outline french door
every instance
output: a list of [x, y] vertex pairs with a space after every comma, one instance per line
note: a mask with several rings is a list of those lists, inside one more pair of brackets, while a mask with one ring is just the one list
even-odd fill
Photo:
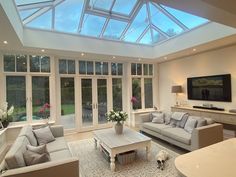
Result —
[[42, 116], [40, 112], [40, 108], [46, 103], [50, 103], [50, 97], [49, 76], [19, 76], [10, 75], [6, 76], [6, 99], [10, 107], [12, 104], [14, 107], [13, 118], [13, 122], [18, 122], [30, 120], [30, 121], [34, 120], [38, 120], [42, 119]]
[[107, 124], [107, 122], [105, 114], [107, 113], [108, 109], [108, 79], [106, 78], [81, 78], [81, 112], [81, 124], [82, 128], [95, 128]]

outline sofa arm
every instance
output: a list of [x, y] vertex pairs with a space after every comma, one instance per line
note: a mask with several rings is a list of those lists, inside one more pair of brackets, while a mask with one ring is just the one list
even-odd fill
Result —
[[79, 161], [77, 158], [73, 157], [73, 158], [64, 159], [59, 161], [53, 161], [35, 165], [25, 167], [14, 169], [8, 170], [2, 174], [2, 177], [48, 177], [64, 176], [73, 177], [79, 177]]
[[62, 125], [54, 125], [50, 126], [50, 128], [54, 137], [56, 138], [57, 137], [63, 137], [64, 135], [64, 129]]
[[215, 123], [210, 125], [199, 127], [200, 128], [195, 128], [192, 133], [191, 142], [191, 150], [195, 150], [204, 147], [223, 141], [223, 125], [221, 124]]
[[150, 113], [145, 113], [147, 114], [141, 114], [139, 115], [140, 119], [140, 123], [148, 122], [152, 121], [150, 119]]

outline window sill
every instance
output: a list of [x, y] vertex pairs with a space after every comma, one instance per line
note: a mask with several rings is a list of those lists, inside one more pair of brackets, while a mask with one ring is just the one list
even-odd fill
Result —
[[148, 109], [140, 109], [131, 111], [131, 113], [136, 114], [148, 113], [157, 111], [159, 111], [152, 108]]
[[[20, 123], [14, 124], [16, 123], [10, 123], [8, 127], [4, 129], [8, 129], [21, 128], [25, 125], [29, 124], [33, 126], [38, 126], [46, 124], [45, 122], [41, 122], [31, 123], [23, 122], [25, 123]], [[50, 126], [51, 125], [55, 124], [55, 121], [49, 121]]]

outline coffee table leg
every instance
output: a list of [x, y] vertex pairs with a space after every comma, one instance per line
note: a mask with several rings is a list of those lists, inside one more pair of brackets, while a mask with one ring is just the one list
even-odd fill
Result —
[[111, 154], [110, 157], [111, 155], [110, 160], [110, 165], [111, 171], [115, 171], [115, 155]]
[[94, 146], [95, 144], [95, 149], [97, 149], [97, 139], [94, 138], [94, 144], [95, 142]]
[[150, 161], [150, 157], [151, 155], [150, 151], [151, 147], [151, 144], [148, 144], [146, 147], [146, 157], [148, 161]]

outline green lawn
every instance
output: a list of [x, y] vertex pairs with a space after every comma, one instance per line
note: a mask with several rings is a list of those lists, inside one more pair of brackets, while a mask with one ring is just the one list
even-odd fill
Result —
[[74, 114], [75, 112], [75, 105], [73, 104], [65, 104], [61, 105], [61, 114], [63, 115]]

